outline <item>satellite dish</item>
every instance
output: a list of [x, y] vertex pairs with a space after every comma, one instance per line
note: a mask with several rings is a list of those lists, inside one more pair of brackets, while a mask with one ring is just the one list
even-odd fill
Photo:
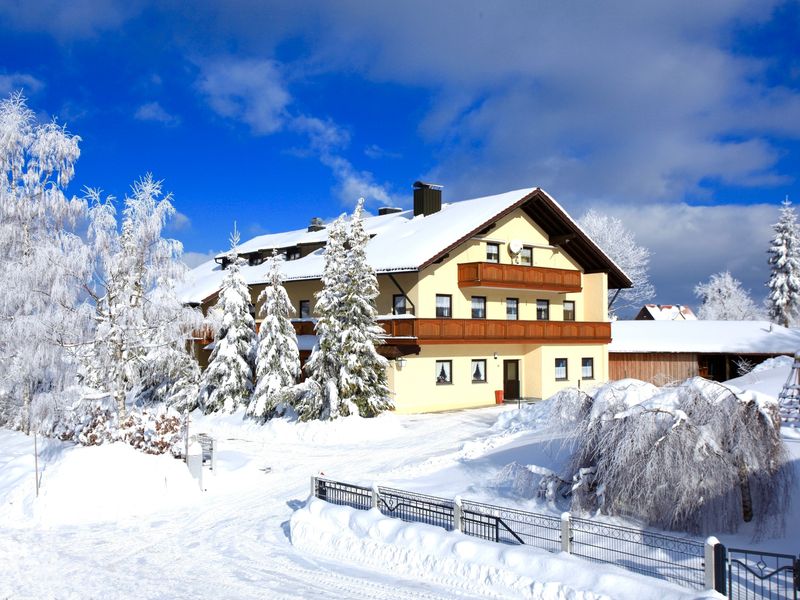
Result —
[[522, 249], [523, 246], [521, 240], [511, 240], [508, 246], [508, 250], [511, 255], [514, 256], [518, 255]]

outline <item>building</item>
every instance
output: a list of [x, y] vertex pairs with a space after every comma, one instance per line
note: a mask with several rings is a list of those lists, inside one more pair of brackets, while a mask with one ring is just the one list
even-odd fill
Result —
[[656, 320], [660, 321], [683, 320], [698, 320], [693, 311], [688, 306], [678, 305], [667, 305], [645, 304], [636, 316], [634, 320]]
[[[442, 187], [416, 182], [413, 211], [386, 208], [363, 222], [371, 238], [367, 248], [367, 258], [377, 274], [380, 294], [376, 304], [387, 336], [379, 351], [391, 360], [388, 375], [398, 412], [418, 412], [478, 406], [494, 403], [498, 390], [505, 398], [545, 397], [566, 386], [578, 386], [583, 380], [604, 381], [608, 378], [607, 346], [612, 336], [607, 311], [607, 288], [627, 288], [632, 284], [626, 275], [593, 243], [552, 197], [538, 187], [442, 205]], [[241, 270], [251, 287], [253, 303], [263, 288], [264, 262], [275, 248], [288, 259], [282, 264], [286, 288], [298, 314], [295, 324], [304, 358], [312, 348], [314, 293], [320, 290], [326, 229], [316, 218], [307, 229], [257, 237], [241, 245], [238, 252], [250, 263]], [[182, 294], [183, 299], [206, 310], [215, 303], [226, 260], [222, 253], [216, 259], [194, 269]]]
[[778, 355], [794, 355], [800, 348], [800, 330], [787, 328], [765, 321], [708, 321], [700, 320], [634, 321], [617, 321], [612, 324], [612, 341], [609, 347], [610, 379], [634, 378], [660, 385], [699, 375], [717, 381], [725, 381], [740, 375], [737, 364], [744, 360], [754, 364]]

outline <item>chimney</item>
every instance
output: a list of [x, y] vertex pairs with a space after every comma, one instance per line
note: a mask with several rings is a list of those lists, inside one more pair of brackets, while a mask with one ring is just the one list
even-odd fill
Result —
[[319, 231], [325, 228], [321, 218], [319, 217], [313, 217], [311, 220], [309, 225], [307, 229], [308, 232], [314, 232]]
[[403, 208], [383, 206], [378, 208], [378, 215], [380, 216], [397, 213], [402, 212]]
[[413, 184], [414, 196], [414, 216], [421, 215], [427, 216], [441, 210], [441, 198], [443, 185], [441, 185], [417, 181]]

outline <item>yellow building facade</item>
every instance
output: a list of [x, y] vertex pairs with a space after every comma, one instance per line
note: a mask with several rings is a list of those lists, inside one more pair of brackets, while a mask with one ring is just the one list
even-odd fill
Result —
[[[606, 302], [610, 279], [614, 287], [630, 287], [630, 280], [586, 236], [551, 197], [537, 188], [529, 191], [448, 205], [415, 203], [414, 214], [388, 214], [394, 227], [383, 226], [379, 215], [370, 224], [377, 232], [368, 246], [368, 259], [375, 263], [380, 293], [376, 303], [386, 338], [379, 351], [390, 360], [387, 374], [397, 412], [430, 412], [491, 405], [499, 399], [546, 398], [562, 388], [591, 385], [608, 380], [608, 345], [611, 336]], [[298, 315], [295, 330], [307, 340], [313, 335], [315, 293], [322, 289], [319, 277], [303, 277], [299, 262], [305, 258], [294, 249], [299, 277], [293, 278], [290, 264], [285, 286]], [[438, 231], [436, 219], [441, 220], [441, 228], [455, 231], [441, 234], [441, 240], [418, 239], [427, 246], [407, 259], [413, 266], [392, 266], [403, 258], [403, 244], [415, 244], [414, 236]], [[255, 281], [250, 287], [254, 305], [264, 285]], [[214, 302], [214, 294], [203, 299], [204, 309]], [[474, 212], [469, 210], [468, 202], [476, 203]]]

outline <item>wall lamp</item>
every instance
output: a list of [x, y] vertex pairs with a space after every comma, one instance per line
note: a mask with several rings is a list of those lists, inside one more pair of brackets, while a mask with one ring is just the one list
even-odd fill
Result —
[[406, 364], [408, 360], [403, 357], [398, 357], [395, 361], [398, 370], [402, 370]]

